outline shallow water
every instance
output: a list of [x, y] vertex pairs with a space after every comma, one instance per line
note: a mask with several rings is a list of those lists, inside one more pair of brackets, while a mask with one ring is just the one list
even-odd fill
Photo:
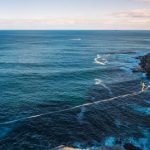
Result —
[[[121, 138], [122, 144], [126, 142], [130, 142], [146, 150], [150, 149], [150, 97], [149, 91], [135, 95], [124, 97], [124, 95], [140, 91], [140, 86], [139, 84], [142, 78], [149, 84], [145, 77], [141, 73], [133, 74], [131, 69], [138, 65], [138, 61], [135, 57], [150, 52], [150, 31], [0, 31], [0, 114], [0, 149], [50, 149], [62, 144], [65, 145], [79, 147], [91, 147], [93, 150], [95, 146], [106, 145], [110, 146], [114, 144], [117, 138]], [[118, 96], [120, 97], [109, 101], [85, 106], [84, 104], [91, 103], [99, 101], [103, 101]], [[65, 109], [67, 111], [60, 111]], [[69, 108], [77, 107], [74, 109]]]

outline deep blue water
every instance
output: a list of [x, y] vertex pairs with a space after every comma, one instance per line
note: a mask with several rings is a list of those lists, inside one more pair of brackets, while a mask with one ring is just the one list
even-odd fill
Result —
[[[113, 97], [139, 91], [141, 86], [139, 84], [142, 78], [148, 83], [149, 82], [143, 74], [139, 73], [132, 73], [132, 68], [138, 66], [138, 60], [134, 57], [146, 54], [150, 52], [150, 31], [0, 31], [0, 149], [49, 149], [61, 145], [80, 147], [89, 147], [94, 149], [95, 146], [105, 145], [110, 146], [114, 144], [117, 138], [121, 138], [122, 144], [126, 142], [130, 142], [144, 150], [150, 150], [150, 98], [149, 91], [140, 94], [136, 96], [132, 96], [118, 98], [111, 101], [99, 103], [94, 105], [82, 106], [83, 104], [99, 101]], [[57, 112], [61, 110], [70, 108], [81, 105], [81, 106], [67, 111]]]

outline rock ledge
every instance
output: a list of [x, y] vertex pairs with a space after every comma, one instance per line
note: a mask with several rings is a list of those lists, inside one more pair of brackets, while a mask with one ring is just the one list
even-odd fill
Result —
[[141, 60], [140, 61], [139, 65], [141, 66], [132, 70], [134, 71], [132, 72], [145, 72], [147, 76], [147, 78], [149, 78], [150, 80], [150, 53], [144, 56], [137, 57], [137, 59]]

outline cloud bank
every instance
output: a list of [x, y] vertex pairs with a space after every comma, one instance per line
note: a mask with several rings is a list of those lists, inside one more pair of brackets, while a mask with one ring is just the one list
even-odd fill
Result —
[[123, 11], [111, 14], [104, 18], [100, 17], [94, 18], [57, 18], [35, 19], [0, 19], [0, 28], [3, 29], [141, 29], [150, 30], [150, 9], [134, 9], [136, 10], [124, 11]]

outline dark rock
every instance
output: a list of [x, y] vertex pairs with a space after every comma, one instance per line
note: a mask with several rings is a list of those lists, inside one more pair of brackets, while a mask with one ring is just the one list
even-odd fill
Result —
[[80, 150], [82, 149], [78, 149], [65, 146], [61, 145], [61, 146], [51, 149], [54, 150]]
[[137, 68], [135, 68], [131, 71], [136, 72], [144, 72], [143, 68], [139, 67]]
[[[114, 145], [116, 146], [110, 147], [105, 146], [97, 147], [96, 146], [95, 150], [126, 150], [119, 145]], [[51, 149], [54, 150], [83, 150], [81, 149], [74, 148], [63, 146], [64, 145]]]
[[148, 78], [150, 79], [150, 53], [144, 56], [140, 56], [136, 58], [140, 60], [139, 66], [140, 64], [140, 67], [132, 70], [134, 71], [132, 72], [145, 72]]
[[142, 149], [135, 146], [130, 143], [126, 143], [124, 146], [125, 149], [128, 150], [142, 150]]
[[144, 56], [136, 56], [138, 57], [134, 57], [137, 59], [140, 59]]

